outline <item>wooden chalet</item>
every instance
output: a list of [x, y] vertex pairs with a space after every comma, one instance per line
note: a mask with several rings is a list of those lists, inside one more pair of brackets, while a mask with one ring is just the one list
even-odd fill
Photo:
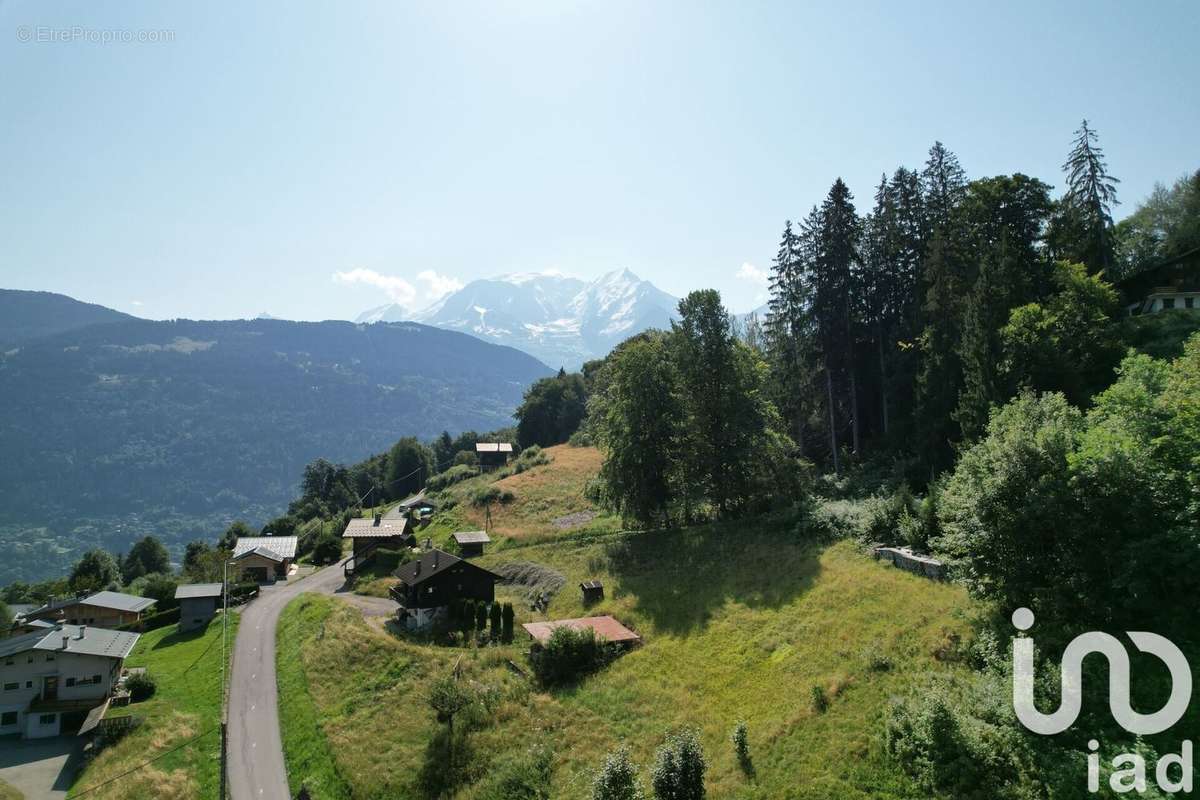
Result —
[[505, 442], [494, 442], [490, 443], [478, 442], [475, 447], [480, 466], [483, 471], [490, 471], [505, 466], [511, 458], [513, 453], [513, 444]]
[[499, 576], [466, 560], [437, 549], [422, 553], [417, 559], [400, 566], [393, 574], [400, 580], [390, 591], [391, 596], [399, 605], [397, 620], [409, 628], [424, 628], [443, 615], [450, 604], [462, 599], [489, 602], [494, 602], [494, 588]]
[[343, 539], [352, 539], [352, 559], [346, 563], [344, 570], [348, 576], [367, 564], [378, 548], [398, 549], [415, 544], [415, 538], [409, 530], [409, 520], [405, 517], [385, 517], [377, 512], [373, 518], [356, 518], [349, 521], [343, 533]]
[[1200, 248], [1196, 248], [1150, 268], [1124, 278], [1117, 285], [1123, 297], [1126, 312], [1131, 315], [1149, 314], [1176, 309], [1191, 310], [1200, 310]]

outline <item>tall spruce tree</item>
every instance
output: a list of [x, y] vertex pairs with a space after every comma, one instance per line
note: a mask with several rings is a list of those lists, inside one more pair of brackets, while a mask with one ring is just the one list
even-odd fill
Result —
[[1075, 134], [1076, 138], [1063, 168], [1067, 178], [1067, 189], [1060, 205], [1060, 213], [1055, 226], [1056, 256], [1082, 262], [1094, 271], [1111, 271], [1114, 262], [1111, 207], [1119, 204], [1116, 195], [1116, 186], [1120, 181], [1108, 173], [1107, 166], [1096, 132], [1084, 119]]

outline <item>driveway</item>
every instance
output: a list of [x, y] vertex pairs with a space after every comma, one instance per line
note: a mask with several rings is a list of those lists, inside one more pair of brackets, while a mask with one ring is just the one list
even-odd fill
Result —
[[281, 611], [293, 598], [306, 591], [342, 597], [370, 616], [385, 616], [394, 612], [396, 605], [391, 600], [358, 596], [344, 590], [343, 561], [300, 579], [292, 579], [287, 584], [267, 587], [243, 611], [233, 651], [233, 667], [230, 680], [228, 718], [228, 773], [230, 796], [235, 800], [290, 800], [279, 726], [275, 664], [275, 630]]
[[22, 792], [28, 800], [41, 800], [45, 798], [65, 798], [72, 780], [80, 765], [84, 739], [79, 737], [58, 737], [24, 740], [13, 737], [2, 737], [0, 741], [0, 779]]

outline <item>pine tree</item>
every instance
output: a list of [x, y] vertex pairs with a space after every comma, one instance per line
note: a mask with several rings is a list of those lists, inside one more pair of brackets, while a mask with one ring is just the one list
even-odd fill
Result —
[[493, 642], [497, 642], [501, 640], [502, 632], [502, 613], [500, 604], [493, 602], [490, 607], [489, 616], [489, 629], [490, 637]]
[[1098, 136], [1085, 119], [1075, 133], [1076, 139], [1063, 169], [1067, 177], [1067, 190], [1062, 202], [1064, 218], [1058, 221], [1060, 249], [1071, 247], [1060, 240], [1070, 238], [1070, 233], [1061, 233], [1062, 229], [1074, 228], [1081, 241], [1077, 252], [1060, 252], [1059, 256], [1081, 261], [1095, 270], [1110, 271], [1113, 265], [1113, 244], [1111, 207], [1120, 204], [1116, 197], [1116, 186], [1120, 181], [1108, 174], [1103, 152], [1098, 143]]
[[935, 231], [948, 225], [951, 221], [954, 211], [965, 196], [967, 183], [965, 173], [954, 153], [950, 151], [939, 141], [935, 141], [929, 152], [927, 160], [921, 175], [921, 183], [925, 202], [927, 235], [931, 237]]

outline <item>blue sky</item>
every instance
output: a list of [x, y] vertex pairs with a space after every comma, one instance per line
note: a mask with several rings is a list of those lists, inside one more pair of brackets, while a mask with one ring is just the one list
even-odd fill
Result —
[[[418, 306], [458, 282], [507, 272], [555, 269], [587, 278], [625, 266], [674, 294], [712, 285], [737, 312], [756, 306], [784, 219], [800, 217], [842, 175], [865, 211], [881, 171], [920, 164], [935, 138], [953, 148], [972, 177], [1022, 171], [1058, 185], [1073, 129], [1087, 116], [1099, 131], [1127, 213], [1154, 185], [1200, 167], [1200, 6], [1193, 2], [965, 3], [556, 2], [306, 3], [0, 2], [0, 287], [59, 291], [147, 317], [229, 318], [268, 313], [296, 319], [346, 318], [393, 298]], [[88, 41], [107, 35], [166, 41]], [[335, 281], [340, 271], [364, 280]]]

